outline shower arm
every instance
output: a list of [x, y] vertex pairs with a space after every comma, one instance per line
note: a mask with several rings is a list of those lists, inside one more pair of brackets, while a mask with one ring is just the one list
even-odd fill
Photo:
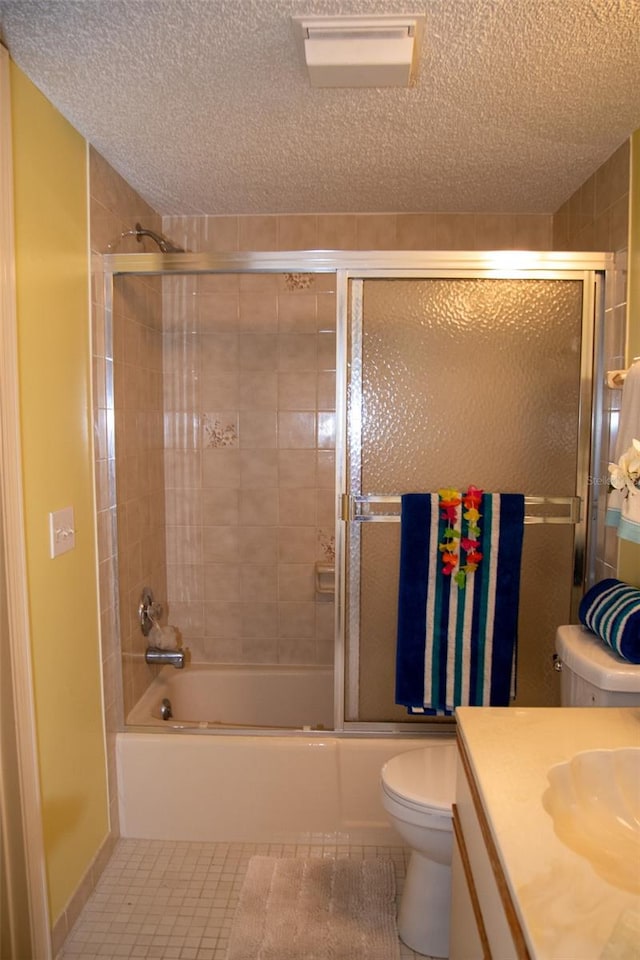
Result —
[[133, 230], [124, 231], [120, 236], [120, 239], [131, 236], [135, 237], [140, 244], [144, 237], [148, 237], [156, 243], [162, 253], [185, 253], [184, 249], [171, 241], [162, 235], [148, 228], [144, 228], [138, 221]]

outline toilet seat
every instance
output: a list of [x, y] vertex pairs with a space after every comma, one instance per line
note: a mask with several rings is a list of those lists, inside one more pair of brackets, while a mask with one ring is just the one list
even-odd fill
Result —
[[453, 744], [427, 746], [400, 754], [390, 759], [383, 767], [381, 773], [382, 787], [384, 794], [403, 807], [415, 813], [451, 820], [453, 803], [455, 798], [455, 782], [456, 752]]

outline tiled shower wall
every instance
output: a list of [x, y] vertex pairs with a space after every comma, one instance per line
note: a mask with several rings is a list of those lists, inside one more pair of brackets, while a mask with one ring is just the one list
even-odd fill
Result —
[[147, 640], [142, 633], [138, 615], [139, 602], [143, 588], [150, 586], [156, 599], [166, 606], [166, 570], [163, 401], [162, 287], [160, 277], [123, 277], [114, 280], [113, 315], [114, 409], [115, 413], [118, 559], [118, 586], [124, 705], [126, 713], [146, 689], [154, 672], [144, 661]]
[[[553, 250], [606, 251], [615, 253], [615, 270], [606, 291], [604, 327], [602, 345], [604, 369], [624, 369], [627, 301], [627, 256], [629, 223], [630, 145], [628, 140], [566, 201], [553, 217]], [[596, 539], [595, 580], [617, 576], [617, 537], [615, 529], [605, 527], [607, 464], [613, 460], [622, 391], [605, 387], [602, 394], [601, 422], [602, 426], [600, 462], [593, 482], [597, 484], [600, 492], [595, 533]]]
[[328, 664], [333, 662], [334, 613], [332, 596], [316, 592], [315, 564], [334, 564], [335, 316], [334, 278], [328, 276], [214, 275], [164, 279], [165, 476], [167, 511], [167, 582], [170, 620], [178, 626], [194, 660], [211, 662]]
[[94, 407], [94, 432], [103, 686], [108, 753], [111, 826], [118, 833], [117, 789], [115, 771], [115, 733], [121, 728], [124, 712], [148, 684], [151, 674], [141, 655], [143, 638], [134, 621], [140, 587], [149, 582], [165, 594], [162, 434], [161, 344], [160, 340], [161, 292], [159, 282], [119, 280], [112, 317], [105, 314], [101, 254], [109, 251], [128, 252], [145, 250], [136, 240], [119, 238], [139, 220], [152, 229], [161, 230], [160, 218], [92, 148], [90, 152], [90, 224], [92, 259], [92, 321]]

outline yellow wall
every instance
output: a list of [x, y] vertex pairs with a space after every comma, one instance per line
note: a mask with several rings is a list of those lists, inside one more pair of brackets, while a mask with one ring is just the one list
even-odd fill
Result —
[[[630, 363], [633, 357], [640, 356], [640, 129], [633, 134], [631, 141], [630, 225], [628, 275], [628, 319], [627, 362]], [[619, 575], [621, 579], [640, 587], [640, 545], [621, 540], [619, 554]]]
[[[55, 921], [79, 883], [109, 830], [100, 672], [92, 462], [86, 143], [12, 62], [11, 71], [15, 196], [19, 367], [28, 579], [38, 743], [51, 920]], [[54, 559], [49, 557], [48, 512], [68, 506], [75, 508], [76, 549]]]

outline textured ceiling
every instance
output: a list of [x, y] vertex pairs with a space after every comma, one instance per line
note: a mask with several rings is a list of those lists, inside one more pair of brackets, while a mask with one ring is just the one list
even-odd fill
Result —
[[[14, 60], [69, 120], [161, 214], [428, 211], [471, 212], [553, 212], [640, 124], [640, 0], [288, 0], [0, 0], [0, 33]], [[418, 82], [412, 89], [311, 89], [292, 28], [292, 16], [403, 12], [427, 15]]]

